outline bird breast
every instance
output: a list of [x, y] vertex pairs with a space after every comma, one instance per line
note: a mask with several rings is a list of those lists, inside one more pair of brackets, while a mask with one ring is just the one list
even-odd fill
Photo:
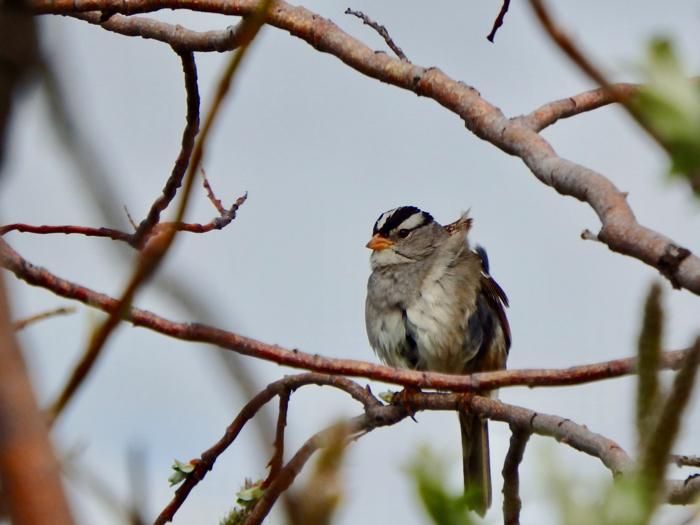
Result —
[[417, 295], [406, 309], [406, 322], [415, 339], [419, 361], [419, 368], [434, 371], [450, 373], [463, 373], [469, 360], [473, 358], [479, 348], [469, 344], [468, 319], [475, 309], [477, 287], [479, 271], [474, 265], [462, 263], [458, 265], [434, 264], [423, 280]]

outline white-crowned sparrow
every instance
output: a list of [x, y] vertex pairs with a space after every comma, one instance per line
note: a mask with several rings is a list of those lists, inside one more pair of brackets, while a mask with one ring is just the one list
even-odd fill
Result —
[[[370, 260], [372, 271], [368, 283], [366, 303], [366, 326], [370, 344], [381, 360], [390, 366], [460, 374], [505, 368], [511, 337], [509, 325], [504, 310], [509, 301], [502, 289], [490, 276], [487, 256], [483, 248], [470, 249], [466, 236], [472, 221], [466, 214], [454, 223], [443, 227], [429, 214], [413, 206], [404, 206], [383, 213], [374, 224], [373, 236], [366, 246], [373, 250]], [[460, 413], [463, 450], [463, 464], [465, 492], [473, 497], [473, 510], [483, 515], [491, 504], [491, 487], [487, 422], [476, 416]]]

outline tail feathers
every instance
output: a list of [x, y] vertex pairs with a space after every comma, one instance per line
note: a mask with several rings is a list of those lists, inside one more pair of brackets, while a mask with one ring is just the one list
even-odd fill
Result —
[[492, 498], [490, 465], [489, 444], [487, 421], [476, 416], [464, 413], [459, 413], [462, 442], [463, 457], [464, 488], [471, 504], [471, 509], [483, 517], [490, 506]]

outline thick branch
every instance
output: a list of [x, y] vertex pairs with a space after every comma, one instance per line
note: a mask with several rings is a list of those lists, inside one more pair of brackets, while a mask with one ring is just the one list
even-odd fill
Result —
[[[505, 152], [519, 157], [539, 180], [561, 193], [587, 203], [595, 210], [602, 224], [598, 238], [612, 250], [638, 259], [662, 272], [675, 285], [700, 295], [700, 259], [666, 237], [639, 224], [622, 193], [603, 175], [558, 156], [552, 146], [533, 129], [523, 124], [520, 119], [506, 119], [501, 111], [481, 97], [475, 89], [451, 78], [435, 68], [426, 68], [394, 59], [385, 54], [378, 54], [341, 30], [333, 23], [301, 7], [295, 7], [279, 0], [267, 16], [267, 22], [304, 40], [320, 51], [332, 54], [361, 73], [434, 100], [463, 119], [467, 128], [481, 138], [488, 141]], [[79, 12], [99, 10], [127, 14], [153, 11], [168, 8], [180, 8], [231, 15], [245, 16], [253, 12], [257, 4], [256, 0], [77, 0], [32, 0], [31, 5], [36, 13], [74, 14]]]
[[12, 522], [18, 524], [37, 524], [50, 523], [60, 525], [68, 525], [73, 523], [61, 483], [58, 464], [53, 454], [44, 418], [37, 405], [20, 349], [13, 335], [3, 276], [0, 276], [0, 484], [2, 488], [2, 498], [7, 505]]
[[[268, 344], [230, 332], [203, 324], [174, 322], [147, 311], [131, 307], [122, 319], [131, 323], [178, 339], [208, 343], [246, 355], [292, 367], [326, 373], [367, 378], [405, 386], [460, 391], [479, 391], [511, 386], [558, 386], [571, 385], [628, 375], [635, 372], [637, 358], [629, 358], [563, 369], [510, 370], [463, 375], [457, 375], [398, 369], [351, 359], [333, 359]], [[113, 313], [119, 304], [115, 299], [80, 285], [58, 277], [42, 268], [34, 266], [17, 254], [4, 240], [0, 239], [0, 265], [28, 283], [45, 288], [62, 297], [73, 299], [108, 313]], [[659, 365], [663, 369], [678, 369], [688, 351], [665, 352]]]
[[100, 26], [107, 30], [127, 36], [135, 36], [147, 39], [152, 39], [163, 42], [177, 49], [195, 52], [224, 52], [233, 50], [241, 44], [244, 36], [240, 30], [240, 25], [230, 26], [222, 30], [215, 30], [203, 32], [198, 32], [176, 25], [144, 17], [133, 16], [129, 17], [118, 14], [114, 14], [106, 18], [100, 11], [73, 14], [72, 17]]

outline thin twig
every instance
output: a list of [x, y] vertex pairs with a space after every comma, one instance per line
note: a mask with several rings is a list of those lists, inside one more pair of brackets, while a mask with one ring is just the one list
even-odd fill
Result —
[[[199, 323], [180, 323], [169, 320], [150, 312], [132, 307], [123, 318], [130, 323], [182, 340], [208, 343], [246, 355], [288, 366], [325, 373], [368, 378], [398, 385], [466, 392], [490, 390], [511, 386], [562, 386], [579, 384], [629, 375], [636, 373], [637, 359], [633, 357], [562, 369], [508, 370], [461, 375], [399, 369], [357, 360], [328, 358], [261, 342], [257, 340]], [[59, 296], [79, 301], [89, 306], [111, 314], [120, 306], [117, 300], [83, 286], [58, 277], [44, 269], [34, 266], [16, 253], [4, 240], [0, 239], [0, 265], [28, 283], [48, 289]], [[689, 350], [679, 350], [663, 353], [660, 363], [660, 369], [678, 370]]]
[[174, 515], [187, 498], [192, 489], [203, 479], [219, 457], [235, 440], [240, 432], [249, 420], [268, 402], [276, 396], [307, 385], [331, 386], [345, 391], [352, 397], [362, 403], [366, 410], [381, 405], [370, 393], [355, 383], [343, 377], [322, 374], [309, 373], [289, 376], [270, 384], [246, 404], [226, 430], [223, 436], [211, 447], [201, 454], [195, 468], [177, 490], [172, 500], [155, 520], [154, 525], [162, 525], [171, 521]]
[[243, 525], [260, 525], [267, 516], [280, 495], [286, 492], [310, 458], [316, 451], [336, 439], [340, 429], [352, 436], [357, 437], [364, 434], [369, 429], [365, 422], [365, 418], [361, 416], [348, 421], [325, 429], [315, 434], [304, 443], [279, 473], [256, 503], [252, 511]]
[[[92, 369], [110, 335], [122, 319], [127, 315], [136, 292], [143, 283], [147, 281], [155, 271], [171, 244], [176, 232], [172, 229], [163, 232], [158, 238], [152, 237], [140, 253], [135, 269], [115, 308], [106, 320], [94, 331], [86, 348], [57, 397], [49, 409], [49, 422], [52, 424], [65, 408]], [[190, 52], [179, 54], [182, 62], [188, 98], [187, 123], [180, 152], [171, 176], [166, 187], [175, 191], [179, 183], [177, 174], [187, 166], [191, 150], [189, 134], [196, 133], [198, 120], [199, 102], [194, 55]], [[140, 245], [140, 235], [148, 234], [158, 220], [159, 214], [168, 201], [169, 190], [164, 189], [163, 199], [159, 199], [152, 209], [148, 219], [143, 221], [132, 239], [133, 244]], [[175, 222], [181, 222], [184, 206], [188, 199], [190, 186], [185, 191], [180, 212]]]
[[13, 231], [24, 233], [43, 234], [77, 234], [86, 236], [110, 238], [109, 239], [130, 243], [133, 235], [121, 231], [109, 228], [98, 228], [70, 225], [45, 225], [37, 226], [21, 223], [14, 223], [0, 227], [0, 236]]
[[[611, 84], [600, 70], [578, 47], [560, 27], [555, 23], [543, 1], [544, 0], [530, 0], [531, 5], [537, 17], [545, 30], [555, 44], [587, 75], [612, 95], [616, 94], [608, 89]], [[616, 102], [621, 102], [621, 99], [617, 99]]]
[[505, 525], [518, 525], [520, 522], [519, 518], [522, 502], [519, 493], [519, 466], [522, 461], [525, 449], [530, 436], [530, 432], [524, 431], [522, 429], [511, 427], [511, 435], [509, 448], [504, 463], [502, 471], [503, 481], [503, 516]]
[[203, 186], [208, 198], [220, 215], [225, 215], [226, 211], [220, 199], [216, 197], [211, 186], [204, 169], [200, 169], [202, 180]]
[[274, 446], [274, 453], [272, 458], [269, 463], [270, 468], [268, 477], [263, 484], [263, 487], [267, 487], [275, 478], [278, 474], [282, 466], [284, 458], [285, 430], [287, 422], [287, 412], [291, 391], [288, 389], [279, 393], [279, 407]]
[[[170, 176], [163, 189], [161, 194], [154, 202], [146, 217], [139, 225], [131, 240], [132, 244], [137, 247], [141, 247], [153, 228], [160, 221], [160, 215], [174, 198], [178, 189], [181, 185], [192, 157], [199, 126], [199, 111], [200, 101], [196, 65], [192, 51], [178, 51], [182, 64], [185, 82], [186, 96], [187, 101], [186, 122], [181, 141], [181, 147]], [[181, 222], [183, 217], [179, 217], [175, 222]]]
[[668, 149], [663, 139], [636, 108], [631, 102], [628, 92], [612, 89], [612, 84], [601, 70], [557, 24], [551, 16], [543, 0], [530, 0], [530, 4], [543, 27], [554, 43], [588, 76], [610, 94], [628, 113], [662, 148]]
[[138, 229], [138, 225], [135, 222], [128, 209], [126, 205], [123, 206], [123, 207], [129, 223], [135, 231]]
[[493, 43], [498, 29], [502, 26], [510, 5], [510, 0], [503, 0], [502, 5], [497, 17], [494, 22], [491, 31], [486, 39]]
[[46, 319], [58, 316], [71, 314], [76, 311], [76, 307], [61, 307], [39, 313], [13, 322], [12, 326], [15, 332], [24, 329], [29, 325]]
[[389, 34], [386, 27], [370, 19], [367, 15], [360, 11], [357, 11], [347, 8], [344, 14], [352, 15], [362, 20], [364, 24], [369, 26], [375, 30], [384, 40], [387, 45], [396, 55], [401, 61], [410, 62], [402, 50], [393, 40]]

